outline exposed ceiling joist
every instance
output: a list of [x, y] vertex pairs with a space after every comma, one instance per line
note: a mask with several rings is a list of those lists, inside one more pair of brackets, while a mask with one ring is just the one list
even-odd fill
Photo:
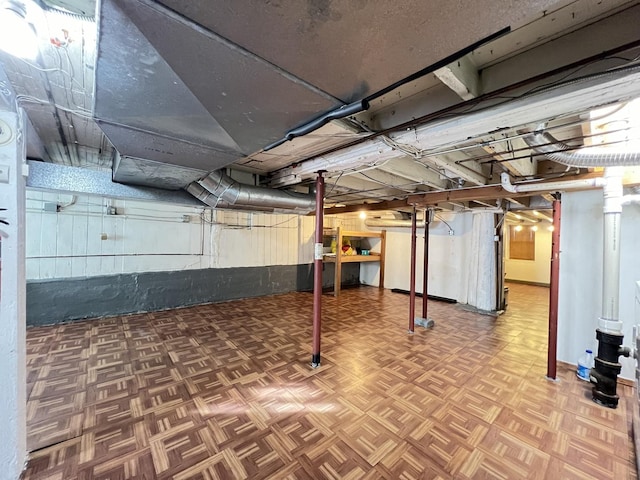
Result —
[[515, 176], [522, 177], [535, 175], [537, 172], [537, 160], [534, 158], [521, 158], [515, 159], [511, 158], [506, 154], [498, 153], [496, 146], [498, 146], [502, 152], [513, 152], [514, 150], [528, 147], [521, 139], [515, 139], [507, 143], [506, 141], [504, 146], [500, 143], [488, 145], [484, 145], [482, 148], [496, 160], [511, 174]]
[[418, 181], [423, 184], [436, 189], [446, 189], [449, 185], [445, 178], [433, 168], [429, 168], [420, 161], [407, 157], [396, 158], [393, 162], [387, 163], [379, 166], [378, 169], [406, 179]]
[[458, 95], [461, 99], [468, 100], [477, 97], [480, 93], [481, 84], [477, 69], [469, 57], [469, 54], [454, 62], [435, 71], [434, 75]]

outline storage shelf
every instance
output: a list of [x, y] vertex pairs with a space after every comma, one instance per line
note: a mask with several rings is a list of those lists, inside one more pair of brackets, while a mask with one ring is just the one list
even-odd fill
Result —
[[[340, 263], [344, 263], [370, 262], [379, 262], [381, 255], [377, 253], [371, 253], [368, 255], [341, 255]], [[337, 257], [333, 255], [324, 255], [324, 261], [330, 263], [336, 263]]]
[[[384, 263], [386, 239], [386, 231], [377, 232], [361, 231], [344, 231], [340, 228], [333, 230], [325, 230], [322, 234], [326, 237], [335, 237], [337, 253], [323, 256], [323, 262], [331, 263], [335, 263], [334, 294], [337, 298], [340, 292], [342, 271], [341, 266], [344, 263], [356, 263], [379, 262], [380, 266], [380, 275], [379, 288], [384, 288]], [[350, 239], [369, 238], [380, 239], [380, 252], [372, 252], [368, 255], [344, 255], [340, 253], [342, 245], [342, 241], [343, 237], [349, 237]]]

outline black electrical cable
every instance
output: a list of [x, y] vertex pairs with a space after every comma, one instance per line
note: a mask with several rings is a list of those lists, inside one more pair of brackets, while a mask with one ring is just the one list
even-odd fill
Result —
[[410, 82], [418, 79], [461, 58], [487, 43], [507, 34], [511, 31], [511, 27], [506, 27], [454, 53], [366, 97], [362, 100], [343, 105], [329, 112], [324, 114], [305, 124], [288, 131], [284, 137], [263, 148], [263, 152], [271, 150], [295, 138], [303, 136], [316, 130], [333, 120], [344, 118], [368, 110], [371, 101], [376, 99]]

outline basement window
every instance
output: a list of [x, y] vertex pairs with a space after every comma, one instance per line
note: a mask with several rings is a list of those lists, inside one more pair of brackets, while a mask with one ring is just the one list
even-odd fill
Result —
[[509, 258], [511, 259], [535, 261], [535, 230], [532, 228], [527, 228], [520, 225], [511, 225], [509, 229]]

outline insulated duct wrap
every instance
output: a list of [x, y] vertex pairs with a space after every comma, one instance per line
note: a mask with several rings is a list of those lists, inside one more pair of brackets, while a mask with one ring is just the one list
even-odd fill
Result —
[[576, 167], [632, 166], [636, 166], [640, 165], [640, 152], [617, 152], [605, 151], [595, 147], [589, 147], [578, 150], [565, 143], [558, 140], [549, 133], [539, 130], [528, 136], [522, 138], [532, 150], [536, 153], [545, 155], [548, 159], [564, 165]]

